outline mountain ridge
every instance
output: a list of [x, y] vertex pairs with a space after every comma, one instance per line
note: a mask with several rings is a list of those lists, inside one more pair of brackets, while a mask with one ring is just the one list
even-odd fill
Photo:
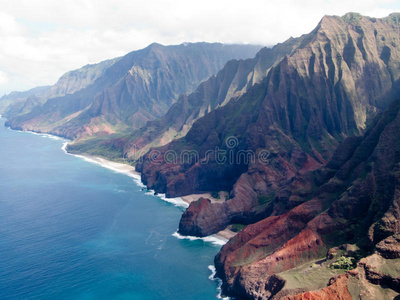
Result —
[[[361, 261], [358, 265], [352, 264], [361, 272], [365, 272], [363, 262], [371, 263], [371, 250], [382, 241], [398, 234], [400, 230], [399, 223], [398, 189], [399, 177], [399, 142], [398, 135], [400, 100], [395, 100], [373, 123], [363, 136], [349, 138], [339, 145], [332, 158], [323, 168], [296, 177], [274, 197], [273, 206], [278, 213], [247, 227], [225, 245], [215, 259], [218, 276], [223, 279], [225, 290], [228, 294], [246, 298], [279, 299], [284, 296], [299, 294], [299, 290], [291, 290], [291, 269], [304, 265], [308, 266], [321, 259], [321, 266], [313, 271], [327, 281], [332, 274], [329, 268], [342, 256]], [[365, 282], [352, 282], [338, 288], [333, 294], [342, 292], [352, 285], [358, 286], [380, 284], [370, 278]], [[300, 285], [305, 290], [309, 289], [306, 280]], [[319, 288], [323, 288], [326, 282], [321, 281]], [[395, 285], [393, 289], [399, 292], [399, 286]], [[391, 259], [398, 256], [384, 256]], [[348, 249], [338, 253], [338, 249]], [[398, 261], [392, 261], [397, 267]], [[396, 280], [396, 275], [392, 276], [392, 280]], [[337, 253], [336, 257], [329, 253]]]
[[[361, 18], [350, 24], [338, 17], [325, 17], [292, 54], [287, 55], [269, 71], [268, 75], [241, 97], [209, 113], [194, 123], [186, 136], [145, 155], [143, 160], [137, 164], [137, 170], [142, 173], [142, 180], [148, 187], [168, 196], [178, 196], [224, 190], [230, 192], [230, 199], [224, 202], [198, 206], [194, 202], [182, 218], [180, 229], [181, 234], [205, 236], [221, 230], [233, 222], [247, 224], [265, 218], [270, 212], [269, 204], [262, 199], [270, 199], [282, 185], [297, 174], [319, 168], [328, 161], [339, 142], [348, 136], [361, 135], [375, 115], [390, 103], [399, 93], [400, 60], [399, 43], [399, 21], [394, 14], [395, 22], [378, 19]], [[173, 151], [179, 155], [182, 151], [196, 150], [203, 161], [208, 150], [218, 148], [224, 150], [229, 150], [225, 142], [231, 137], [237, 138], [238, 144], [235, 151], [251, 151], [257, 156], [262, 149], [270, 151], [270, 164], [253, 163], [245, 164], [219, 164], [211, 158], [208, 163], [186, 162], [166, 163], [163, 154]], [[385, 59], [385, 49], [390, 49], [389, 59]]]
[[118, 144], [117, 154], [134, 161], [147, 151], [152, 147], [162, 146], [171, 141], [179, 138], [185, 136], [195, 121], [214, 109], [225, 105], [231, 100], [237, 98], [255, 84], [265, 77], [268, 70], [272, 65], [280, 60], [286, 53], [290, 53], [295, 46], [301, 42], [302, 37], [296, 39], [292, 38], [288, 41], [277, 45], [271, 48], [263, 48], [257, 53], [255, 57], [244, 60], [230, 60], [219, 72], [200, 84], [194, 92], [188, 95], [183, 94], [178, 98], [177, 102], [173, 104], [163, 117], [149, 122], [143, 127], [127, 135], [107, 138], [103, 140], [99, 140], [97, 144], [92, 141], [79, 140], [69, 145], [69, 151], [80, 153], [86, 153], [92, 155], [100, 155], [103, 153], [96, 150], [106, 148], [110, 154], [115, 150], [114, 144]]
[[252, 56], [261, 46], [243, 45], [231, 45], [200, 43], [183, 45], [169, 46], [163, 46], [159, 44], [153, 44], [146, 48], [132, 52], [118, 59], [107, 68], [90, 84], [72, 94], [49, 99], [42, 107], [38, 107], [30, 113], [10, 119], [7, 124], [14, 128], [51, 133], [73, 139], [77, 137], [107, 134], [112, 132], [128, 130], [160, 115], [173, 103], [180, 93], [193, 89], [202, 80], [207, 78], [213, 73], [219, 70], [226, 61], [232, 58], [244, 56]]

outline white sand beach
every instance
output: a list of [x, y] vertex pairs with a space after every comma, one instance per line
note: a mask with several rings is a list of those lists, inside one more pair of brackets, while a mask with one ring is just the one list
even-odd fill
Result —
[[229, 193], [222, 191], [220, 192], [219, 193], [219, 199], [215, 198], [210, 194], [212, 193], [193, 194], [188, 195], [180, 197], [183, 199], [181, 200], [183, 200], [189, 204], [194, 201], [196, 201], [200, 198], [207, 198], [213, 202], [224, 202]]

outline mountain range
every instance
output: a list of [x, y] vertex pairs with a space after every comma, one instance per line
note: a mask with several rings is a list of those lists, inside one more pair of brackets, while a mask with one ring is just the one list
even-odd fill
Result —
[[[151, 188], [172, 197], [207, 191], [228, 191], [230, 199], [220, 203], [211, 203], [200, 208], [194, 204], [183, 217], [180, 231], [185, 234], [204, 236], [223, 230], [230, 223], [248, 224], [263, 218], [271, 213], [271, 201], [278, 190], [297, 174], [317, 169], [328, 161], [339, 142], [348, 136], [361, 135], [375, 115], [382, 110], [399, 95], [400, 57], [399, 47], [395, 47], [399, 42], [399, 31], [398, 14], [381, 20], [368, 18], [355, 14], [348, 14], [341, 18], [325, 16], [311, 33], [303, 37], [297, 48], [273, 65], [264, 79], [250, 88], [246, 93], [222, 107], [212, 111], [193, 124], [186, 136], [157, 149], [155, 153], [159, 154], [155, 164], [154, 153], [148, 152], [136, 166], [142, 174], [142, 180]], [[251, 151], [257, 158], [261, 150], [267, 150], [270, 156], [266, 163], [262, 163], [257, 159], [246, 164], [242, 161], [220, 163], [213, 157], [205, 157], [208, 150], [217, 148], [236, 154], [240, 151]], [[162, 155], [172, 151], [178, 153], [195, 149], [199, 155], [199, 160], [169, 163]], [[232, 150], [226, 142], [233, 137], [237, 143]]]
[[134, 128], [138, 128], [144, 125], [148, 121], [163, 115], [182, 93], [188, 93], [194, 90], [199, 83], [218, 71], [230, 59], [251, 57], [259, 50], [261, 46], [245, 45], [230, 45], [202, 43], [189, 43], [173, 46], [164, 46], [154, 43], [144, 49], [132, 52], [122, 57], [87, 66], [63, 75], [55, 85], [49, 89], [47, 94], [41, 96], [44, 104], [36, 106], [32, 111], [24, 114], [5, 115], [9, 117], [8, 125], [15, 128], [40, 132], [46, 132], [72, 139], [92, 138], [118, 132], [128, 132]]
[[[263, 79], [250, 87], [243, 94], [194, 122], [185, 136], [145, 154], [137, 165], [146, 186], [169, 196], [227, 191], [228, 199], [214, 201], [204, 198], [192, 202], [182, 217], [178, 231], [185, 235], [205, 236], [216, 233], [230, 225], [246, 227], [226, 244], [216, 258], [217, 275], [224, 281], [223, 289], [226, 294], [242, 299], [308, 299], [305, 291], [316, 290], [314, 299], [323, 294], [326, 299], [346, 291], [341, 299], [355, 299], [357, 291], [369, 291], [364, 298], [379, 299], [388, 295], [373, 284], [388, 282], [389, 286], [399, 293], [398, 260], [388, 261], [379, 252], [372, 254], [373, 249], [386, 238], [398, 233], [399, 214], [395, 189], [396, 167], [399, 159], [395, 141], [399, 140], [398, 130], [388, 128], [396, 126], [398, 101], [388, 108], [389, 104], [400, 96], [399, 15], [395, 14], [383, 19], [370, 18], [351, 13], [342, 17], [326, 16], [310, 34], [301, 37], [299, 42], [277, 62], [273, 63]], [[257, 159], [253, 160], [220, 161], [215, 153], [209, 157], [209, 151], [218, 148], [237, 157], [239, 152], [252, 153]], [[355, 275], [339, 275], [334, 267], [347, 259], [355, 264], [347, 267], [357, 270]], [[196, 150], [198, 157], [191, 159], [181, 154]], [[394, 147], [381, 154], [379, 162], [374, 151], [378, 152], [390, 145]], [[337, 257], [325, 258], [327, 252], [333, 251], [338, 246]], [[385, 271], [370, 275], [370, 270], [380, 269], [383, 265], [388, 266]], [[176, 153], [174, 162], [167, 158], [169, 153]], [[309, 279], [298, 282], [303, 275], [308, 273]], [[265, 160], [259, 160], [263, 150], [267, 154]], [[329, 291], [323, 289], [330, 282]], [[395, 253], [390, 259], [399, 257]]]

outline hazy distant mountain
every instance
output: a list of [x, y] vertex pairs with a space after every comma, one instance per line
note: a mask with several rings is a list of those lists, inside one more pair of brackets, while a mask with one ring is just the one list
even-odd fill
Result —
[[14, 117], [7, 124], [14, 128], [52, 133], [71, 138], [102, 135], [129, 130], [140, 127], [150, 120], [162, 116], [177, 99], [181, 93], [188, 93], [194, 90], [201, 81], [216, 73], [230, 59], [252, 57], [259, 50], [261, 46], [245, 45], [231, 45], [200, 43], [188, 43], [171, 47], [157, 44], [153, 44], [144, 49], [132, 52], [121, 58], [86, 67], [64, 75], [50, 91], [55, 98], [50, 98], [42, 107], [37, 107], [28, 114]]
[[55, 85], [51, 86], [38, 87], [24, 92], [13, 92], [0, 98], [0, 113], [1, 113], [8, 117], [14, 117], [18, 115], [29, 113], [36, 105], [41, 105], [49, 99], [63, 96], [74, 93], [94, 83], [97, 79], [103, 75], [104, 71], [117, 61], [119, 58], [107, 60], [97, 64], [87, 65], [77, 70], [68, 72], [61, 77]]
[[[44, 96], [49, 90], [51, 86], [44, 86], [42, 87], [37, 87], [27, 91], [21, 92], [13, 92], [0, 98], [0, 114], [5, 115], [3, 116], [10, 115], [18, 115], [19, 113], [23, 113], [23, 108], [27, 99], [31, 97], [36, 100], [34, 101], [39, 105], [45, 101]], [[39, 99], [41, 100], [39, 102], [35, 101]]]

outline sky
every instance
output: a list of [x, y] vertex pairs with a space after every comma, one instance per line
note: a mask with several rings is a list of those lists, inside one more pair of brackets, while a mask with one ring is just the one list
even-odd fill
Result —
[[263, 0], [204, 0], [200, 1], [184, 0], [129, 0], [0, 0], [0, 96], [13, 91], [22, 91], [38, 86], [55, 84], [59, 77], [66, 72], [93, 63], [123, 55], [131, 51], [141, 49], [154, 42], [169, 45], [193, 42], [249, 43], [270, 46], [311, 31], [324, 15], [343, 15], [348, 12], [356, 12], [373, 17], [384, 17], [393, 12], [400, 12], [400, 0], [281, 0], [277, 1]]

